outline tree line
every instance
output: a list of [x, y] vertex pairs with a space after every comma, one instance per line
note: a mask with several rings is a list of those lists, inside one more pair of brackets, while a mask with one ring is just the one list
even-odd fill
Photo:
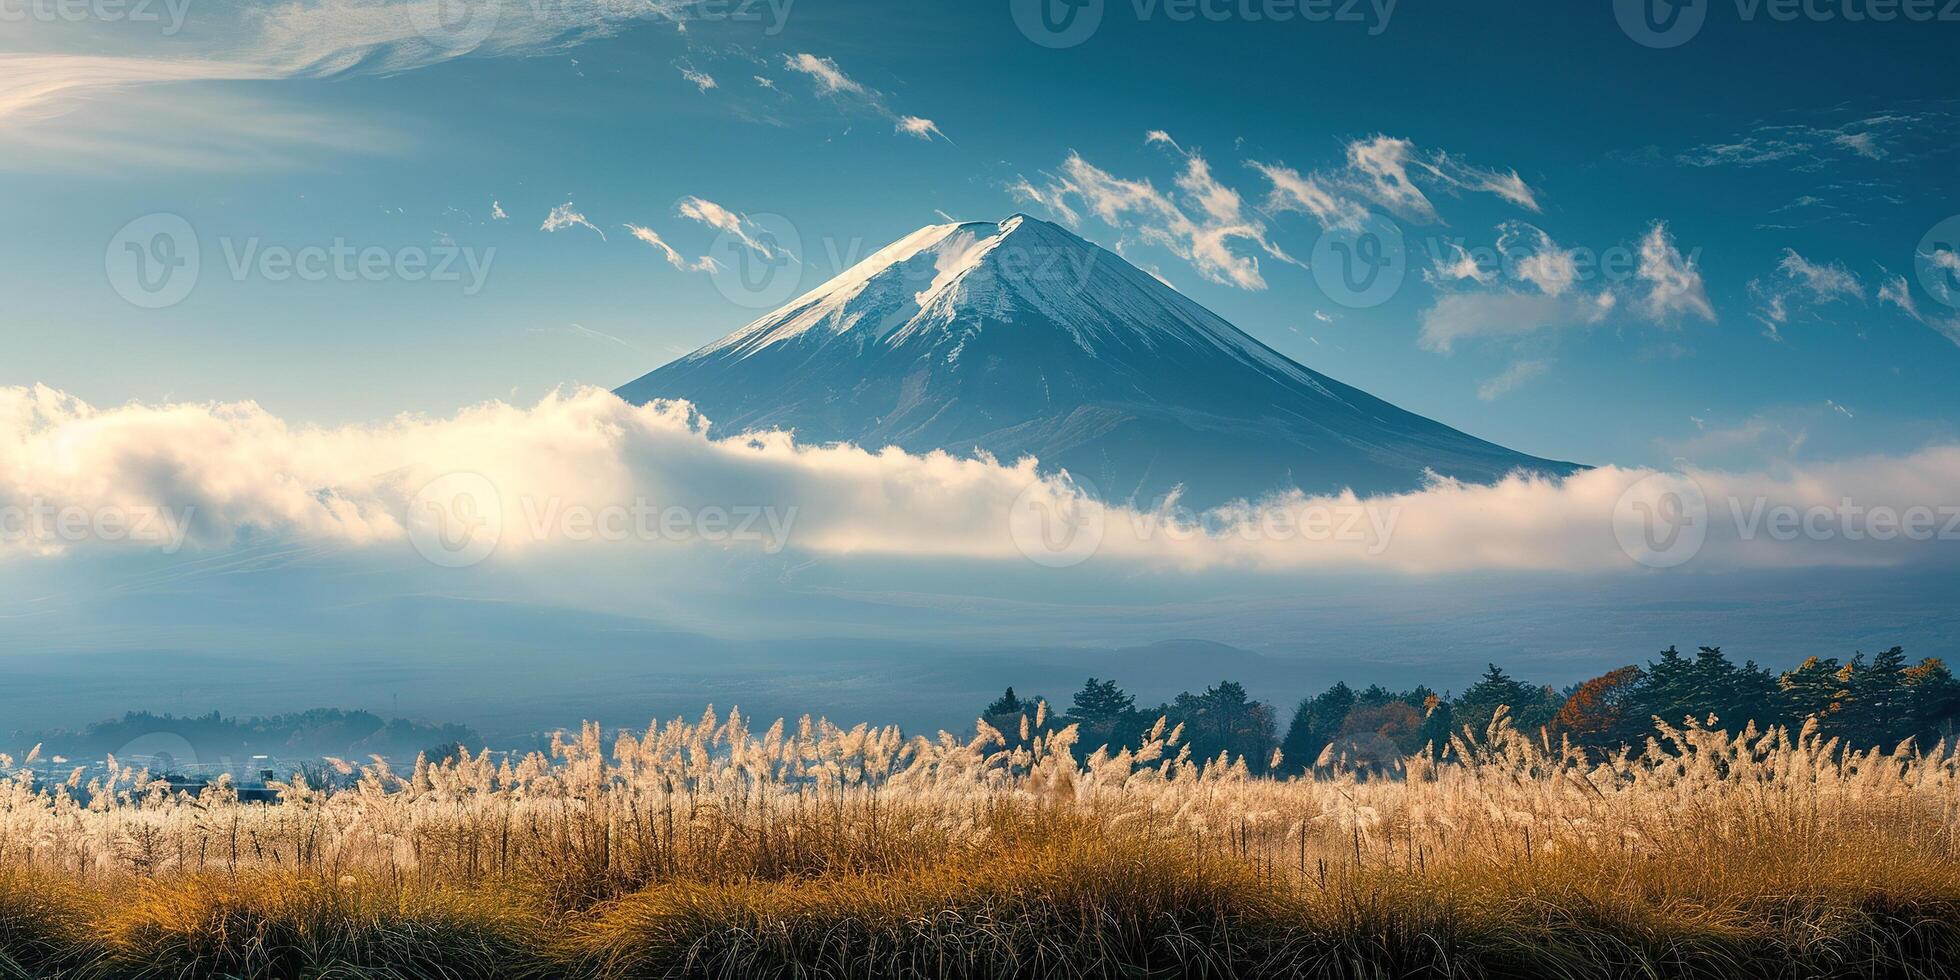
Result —
[[1482, 735], [1500, 707], [1507, 707], [1516, 727], [1600, 753], [1643, 749], [1657, 718], [1676, 726], [1691, 718], [1736, 732], [1748, 725], [1799, 727], [1814, 718], [1821, 732], [1856, 747], [1892, 747], [1911, 737], [1927, 748], [1952, 737], [1960, 721], [1960, 683], [1938, 657], [1911, 663], [1897, 646], [1869, 657], [1812, 658], [1781, 674], [1748, 661], [1737, 665], [1717, 647], [1701, 647], [1690, 656], [1671, 646], [1646, 664], [1624, 666], [1561, 690], [1516, 679], [1495, 664], [1458, 695], [1421, 686], [1397, 692], [1375, 684], [1359, 691], [1343, 682], [1299, 701], [1282, 736], [1273, 705], [1254, 700], [1240, 683], [1225, 681], [1200, 693], [1186, 692], [1153, 708], [1143, 708], [1113, 680], [1090, 678], [1059, 713], [1041, 697], [1018, 697], [1011, 687], [981, 715], [1013, 744], [1040, 731], [1080, 725], [1080, 745], [1136, 746], [1160, 716], [1179, 726], [1194, 758], [1213, 758], [1223, 752], [1242, 759], [1255, 774], [1273, 771], [1289, 774], [1338, 761], [1357, 766], [1385, 765], [1433, 745], [1439, 749], [1465, 728]]

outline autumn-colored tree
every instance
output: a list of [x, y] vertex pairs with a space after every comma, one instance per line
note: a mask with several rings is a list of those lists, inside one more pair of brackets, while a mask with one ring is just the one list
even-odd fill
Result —
[[[1573, 692], [1555, 714], [1550, 726], [1553, 735], [1569, 736], [1574, 742], [1584, 745], [1604, 745], [1625, 735], [1629, 720], [1626, 709], [1644, 673], [1638, 666], [1629, 665], [1583, 682]], [[1639, 719], [1642, 728], [1647, 719]]]

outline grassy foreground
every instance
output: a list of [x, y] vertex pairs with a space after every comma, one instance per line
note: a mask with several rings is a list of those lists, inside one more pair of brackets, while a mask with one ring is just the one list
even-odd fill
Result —
[[58, 793], [16, 787], [0, 801], [0, 975], [93, 977], [290, 976], [858, 977], [1951, 976], [1960, 971], [1960, 780], [1946, 750], [1857, 753], [1807, 735], [1672, 731], [1639, 759], [1588, 760], [1502, 727], [1452, 746], [1447, 759], [1415, 757], [1391, 780], [1335, 770], [1287, 781], [1248, 778], [1231, 760], [1193, 763], [1163, 731], [1140, 751], [1075, 758], [1066, 732], [1010, 751], [996, 738], [903, 741], [896, 732], [811, 726], [752, 737], [737, 718], [625, 736], [605, 752], [592, 728], [547, 758], [494, 767], [482, 756], [395, 779], [374, 765], [337, 793], [298, 788], [278, 807], [162, 796], [137, 773], [82, 806]]

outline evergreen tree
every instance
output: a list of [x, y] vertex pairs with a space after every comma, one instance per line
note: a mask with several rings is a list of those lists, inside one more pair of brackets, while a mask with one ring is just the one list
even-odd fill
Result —
[[1844, 666], [1835, 658], [1820, 658], [1812, 656], [1796, 668], [1782, 675], [1779, 683], [1785, 715], [1799, 723], [1815, 715], [1823, 725], [1835, 724], [1831, 717], [1841, 709], [1848, 696], [1844, 680]]
[[1296, 708], [1281, 748], [1285, 769], [1290, 772], [1298, 772], [1312, 766], [1325, 747], [1336, 737], [1357, 700], [1354, 691], [1343, 682], [1338, 682], [1317, 696], [1303, 699]]
[[1250, 699], [1241, 684], [1225, 681], [1201, 694], [1183, 693], [1164, 711], [1172, 723], [1185, 725], [1184, 737], [1196, 759], [1212, 759], [1225, 752], [1236, 758], [1243, 757], [1249, 770], [1254, 773], [1265, 773], [1276, 741], [1273, 715], [1269, 706]]
[[1426, 713], [1423, 724], [1417, 736], [1419, 751], [1426, 747], [1434, 751], [1439, 757], [1449, 747], [1452, 736], [1458, 731], [1454, 723], [1454, 712], [1448, 699], [1430, 694], [1425, 705]]
[[1018, 715], [1023, 713], [1026, 706], [1023, 701], [1016, 696], [1014, 689], [1010, 686], [1005, 691], [1002, 697], [996, 700], [986, 707], [984, 714], [989, 718], [1004, 715]]
[[1553, 692], [1515, 680], [1495, 664], [1489, 664], [1483, 677], [1460, 696], [1454, 705], [1454, 720], [1459, 728], [1467, 726], [1481, 739], [1499, 706], [1509, 706], [1515, 727], [1522, 731], [1532, 731], [1549, 722], [1558, 706]]
[[1128, 695], [1113, 681], [1104, 681], [1091, 677], [1085, 683], [1084, 687], [1073, 695], [1071, 706], [1066, 713], [1069, 718], [1078, 722], [1105, 722], [1123, 718], [1134, 713], [1134, 698]]
[[1847, 704], [1841, 716], [1841, 731], [1855, 747], [1865, 748], [1876, 745], [1889, 748], [1913, 733], [1915, 725], [1907, 690], [1903, 649], [1895, 646], [1865, 661], [1862, 654], [1855, 656], [1850, 665]]
[[[1054, 730], [1056, 719], [1050, 715], [1040, 726], [1035, 723], [1042, 714], [1041, 706], [1044, 699], [1038, 696], [1019, 697], [1011, 686], [1002, 696], [987, 706], [982, 717], [1003, 735], [1007, 747], [1014, 748], [1025, 746], [1037, 732]], [[1025, 720], [1030, 739], [1023, 739], [1021, 735]]]
[[1658, 718], [1671, 725], [1679, 725], [1700, 707], [1695, 690], [1697, 682], [1695, 664], [1681, 654], [1672, 644], [1644, 668], [1641, 682], [1630, 698], [1627, 707], [1628, 733], [1644, 733], [1650, 730], [1652, 718]]
[[1753, 721], [1760, 730], [1777, 725], [1787, 725], [1795, 721], [1786, 708], [1776, 675], [1749, 659], [1734, 673], [1724, 721], [1732, 725], [1744, 725]]
[[1906, 671], [1910, 710], [1916, 732], [1925, 744], [1930, 745], [1944, 739], [1951, 745], [1956, 727], [1960, 727], [1960, 683], [1942, 661], [1936, 658], [1927, 658]]
[[1141, 717], [1135, 708], [1134, 697], [1128, 695], [1113, 681], [1105, 681], [1091, 677], [1072, 698], [1072, 703], [1065, 716], [1067, 721], [1080, 726], [1080, 744], [1089, 749], [1106, 745], [1113, 747], [1131, 743], [1142, 730]]
[[1629, 694], [1617, 738], [1638, 746], [1651, 732], [1653, 718], [1678, 727], [1690, 718], [1703, 725], [1713, 716], [1718, 727], [1739, 732], [1753, 722], [1760, 728], [1789, 721], [1788, 698], [1775, 675], [1751, 661], [1737, 667], [1718, 647], [1701, 646], [1693, 658], [1684, 657], [1672, 645], [1642, 671], [1641, 681]]

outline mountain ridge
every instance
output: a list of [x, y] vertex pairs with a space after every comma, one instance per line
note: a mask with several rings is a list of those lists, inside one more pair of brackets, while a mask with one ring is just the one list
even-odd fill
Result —
[[1485, 483], [1518, 469], [1562, 476], [1581, 467], [1500, 447], [1403, 409], [1300, 365], [1125, 260], [1051, 223], [1018, 213], [1004, 220], [929, 225], [894, 242], [815, 289], [729, 335], [616, 389], [626, 400], [689, 399], [722, 432], [793, 428], [802, 440], [968, 453], [979, 449], [1005, 459], [1035, 455], [1046, 470], [1065, 469], [1109, 499], [1155, 502], [1176, 491], [1187, 504], [1204, 507], [1289, 489], [1382, 493], [1415, 488], [1432, 473]]

